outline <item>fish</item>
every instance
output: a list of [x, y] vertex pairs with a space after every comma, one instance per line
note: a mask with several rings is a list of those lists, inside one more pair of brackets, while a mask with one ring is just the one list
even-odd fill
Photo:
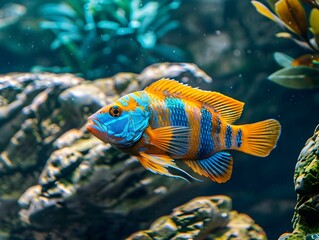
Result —
[[281, 132], [281, 125], [276, 119], [270, 119], [254, 123], [239, 125], [232, 124], [242, 115], [244, 103], [215, 91], [208, 91], [195, 88], [171, 79], [163, 78], [151, 84], [142, 91], [137, 91], [123, 96], [112, 103], [103, 107], [88, 118], [87, 130], [102, 141], [126, 153], [136, 156], [143, 167], [154, 173], [172, 177], [181, 178], [188, 181], [188, 177], [199, 180], [175, 163], [182, 161], [196, 173], [218, 183], [226, 183], [231, 177], [233, 166], [233, 159], [229, 151], [234, 150], [261, 157], [267, 156], [275, 147]]

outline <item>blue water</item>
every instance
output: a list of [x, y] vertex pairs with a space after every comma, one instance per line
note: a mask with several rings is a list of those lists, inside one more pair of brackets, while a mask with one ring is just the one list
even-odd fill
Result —
[[[100, 10], [92, 0], [89, 5], [81, 5], [81, 1], [76, 1], [80, 10], [71, 9], [64, 4], [73, 1], [64, 1], [44, 0], [33, 1], [29, 0], [12, 1], [2, 0], [0, 4], [0, 73], [50, 71], [59, 73], [70, 72], [89, 80], [112, 76], [119, 72], [130, 72], [139, 73], [150, 64], [160, 62], [190, 62], [196, 64], [214, 79], [212, 83], [203, 83], [189, 82], [193, 86], [198, 86], [203, 89], [217, 91], [246, 103], [238, 124], [254, 122], [270, 118], [276, 118], [282, 124], [282, 132], [276, 148], [265, 158], [258, 158], [239, 153], [231, 153], [234, 157], [234, 170], [231, 180], [224, 184], [218, 184], [207, 181], [191, 189], [182, 200], [172, 201], [166, 209], [159, 213], [156, 209], [148, 209], [151, 223], [158, 216], [170, 213], [172, 208], [197, 196], [226, 194], [232, 198], [234, 210], [248, 214], [264, 229], [269, 239], [277, 239], [283, 232], [292, 231], [291, 221], [296, 199], [293, 182], [294, 167], [299, 154], [306, 141], [312, 134], [318, 122], [319, 89], [301, 90], [288, 89], [267, 80], [267, 76], [279, 69], [273, 58], [273, 53], [278, 51], [296, 57], [305, 52], [291, 41], [274, 37], [280, 30], [275, 24], [258, 14], [249, 1], [224, 0], [164, 1], [158, 5], [151, 5], [152, 1], [140, 1], [140, 7], [150, 4], [143, 20], [137, 19], [127, 24], [120, 25], [121, 21], [112, 16], [108, 16], [112, 11]], [[7, 199], [12, 200], [12, 214], [17, 218], [17, 207], [10, 191], [10, 186], [3, 186], [0, 192], [0, 205], [4, 206]], [[26, 228], [21, 223], [14, 225], [22, 228], [10, 230], [18, 237]], [[3, 163], [0, 167], [2, 183], [8, 184], [11, 173], [2, 175]], [[135, 30], [146, 18], [150, 21], [149, 26], [146, 20], [143, 34]], [[8, 222], [0, 223], [0, 232], [8, 232]], [[54, 32], [48, 22], [59, 23], [60, 30]], [[170, 10], [163, 15], [159, 7], [171, 6]], [[66, 20], [60, 13], [64, 11], [73, 16]], [[97, 14], [91, 16], [85, 8], [91, 7]], [[60, 4], [49, 9], [48, 3]], [[160, 18], [164, 21], [164, 25], [159, 24]], [[1, 153], [6, 149], [2, 144]], [[169, 17], [166, 23], [163, 16]], [[121, 17], [121, 11], [115, 13]], [[132, 224], [131, 229], [137, 231]], [[29, 181], [31, 186], [35, 181]]]

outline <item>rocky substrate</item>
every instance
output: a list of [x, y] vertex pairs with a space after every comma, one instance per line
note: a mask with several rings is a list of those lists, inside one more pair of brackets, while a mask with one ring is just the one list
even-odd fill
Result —
[[248, 239], [263, 240], [267, 239], [265, 234], [261, 227], [256, 224], [248, 215], [232, 210], [232, 206], [231, 199], [226, 196], [214, 196], [210, 197], [198, 197], [187, 203], [174, 209], [171, 215], [163, 216], [155, 221], [148, 230], [141, 231], [134, 234], [127, 238], [127, 240], [154, 240], [158, 239], [165, 240], [185, 240], [194, 239], [199, 240], [203, 239], [207, 240], [220, 239]]
[[[140, 74], [120, 73], [111, 78], [99, 79], [90, 82], [69, 74], [48, 74], [16, 73], [0, 76], [0, 239], [120, 239], [139, 229], [144, 229], [157, 217], [178, 203], [182, 203], [189, 195], [185, 194], [190, 185], [185, 182], [153, 174], [145, 170], [135, 158], [118, 151], [103, 143], [87, 132], [85, 126], [88, 116], [104, 105], [124, 94], [139, 90], [162, 77], [174, 78], [182, 82], [189, 82], [197, 85], [203, 82], [212, 82], [211, 78], [193, 64], [182, 63], [178, 64], [163, 63], [150, 66]], [[173, 198], [172, 194], [180, 193]], [[165, 205], [159, 204], [165, 200]]]
[[311, 239], [319, 239], [319, 125], [318, 125], [312, 137], [308, 139], [298, 158], [295, 170], [294, 178], [295, 188], [297, 195], [297, 203], [292, 221], [294, 229], [292, 233], [284, 233], [278, 240], [288, 240]]

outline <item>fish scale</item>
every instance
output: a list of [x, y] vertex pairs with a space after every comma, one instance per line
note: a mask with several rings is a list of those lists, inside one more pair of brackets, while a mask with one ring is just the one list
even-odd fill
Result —
[[173, 126], [188, 126], [188, 121], [187, 116], [185, 110], [185, 105], [181, 99], [175, 98], [167, 98], [165, 101], [166, 107], [168, 108], [170, 116], [170, 124]]

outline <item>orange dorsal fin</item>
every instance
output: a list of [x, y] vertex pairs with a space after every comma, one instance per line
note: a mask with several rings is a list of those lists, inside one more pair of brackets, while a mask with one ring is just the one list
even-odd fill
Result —
[[218, 152], [206, 159], [196, 160], [184, 160], [184, 161], [192, 170], [201, 175], [207, 177], [216, 182], [221, 183], [227, 182], [230, 179], [232, 172], [233, 161], [231, 156], [230, 153], [222, 151], [223, 152]]
[[222, 94], [221, 93], [202, 90], [195, 88], [189, 86], [170, 79], [161, 79], [146, 87], [144, 91], [157, 95], [160, 95], [166, 97], [173, 97], [190, 100], [197, 101], [204, 103], [210, 106], [216, 110], [222, 117], [226, 122], [231, 123], [238, 119], [241, 115], [243, 109], [244, 103]]

